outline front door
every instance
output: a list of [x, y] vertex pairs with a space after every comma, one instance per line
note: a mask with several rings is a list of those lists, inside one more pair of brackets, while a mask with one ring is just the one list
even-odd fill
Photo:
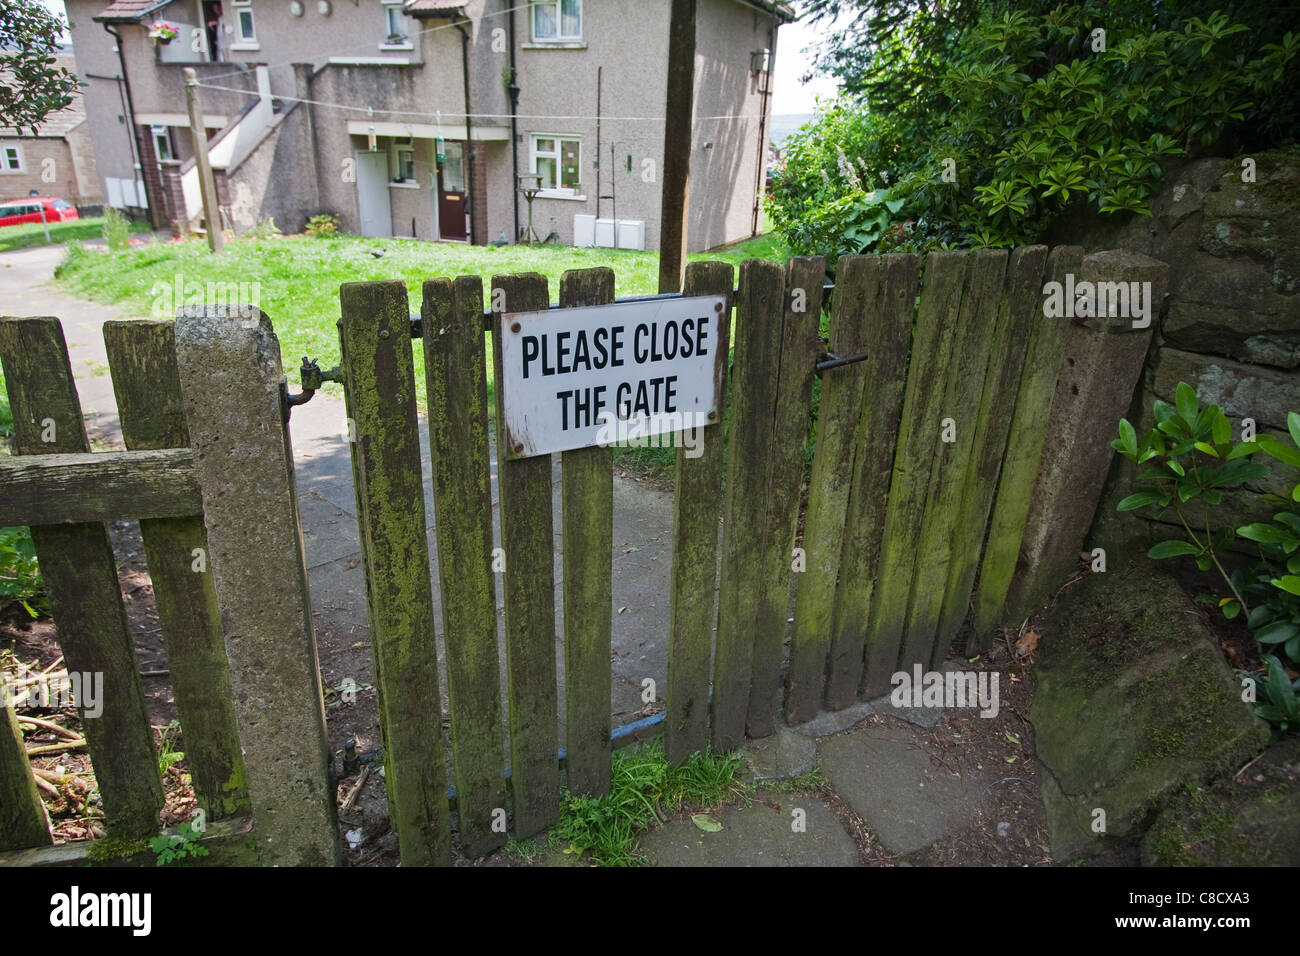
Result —
[[464, 156], [464, 144], [460, 142], [444, 141], [443, 146], [444, 155], [438, 163], [438, 212], [439, 232], [442, 239], [463, 241], [468, 238], [466, 223], [466, 182]]
[[356, 174], [361, 235], [372, 237], [392, 237], [392, 221], [388, 175], [388, 153], [384, 151], [371, 152], [363, 150], [356, 153], [357, 163]]

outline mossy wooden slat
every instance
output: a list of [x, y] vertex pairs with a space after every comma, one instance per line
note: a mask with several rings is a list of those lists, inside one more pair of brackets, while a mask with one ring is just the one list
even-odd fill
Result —
[[730, 321], [734, 268], [728, 263], [713, 261], [687, 264], [684, 296], [724, 295], [728, 302], [715, 348], [722, 358], [716, 363], [715, 388], [719, 418], [703, 430], [699, 457], [688, 457], [684, 446], [676, 449], [668, 666], [664, 729], [666, 756], [674, 765], [709, 747], [709, 674], [717, 594], [719, 533], [722, 495], [723, 425], [727, 379]]
[[[563, 596], [567, 786], [573, 793], [600, 796], [609, 791], [611, 764], [612, 601], [613, 499], [613, 448], [592, 447], [563, 452], [561, 457], [562, 485]], [[614, 301], [615, 275], [610, 268], [565, 271], [560, 281], [560, 306], [571, 307], [601, 305]]]
[[403, 281], [344, 284], [341, 288], [342, 333], [347, 349], [346, 381], [354, 406], [361, 510], [357, 519], [366, 526], [367, 547], [363, 564], [374, 596], [371, 641], [377, 665], [378, 697], [390, 815], [403, 866], [450, 864], [450, 837], [433, 612], [407, 295]]
[[0, 483], [6, 491], [0, 503], [0, 526], [99, 522], [144, 517], [171, 517], [201, 514], [201, 494], [193, 474], [192, 455], [187, 447], [155, 451], [56, 454], [0, 458]]
[[0, 852], [49, 845], [52, 841], [49, 824], [31, 768], [15, 713], [3, 698], [3, 689], [0, 689]]
[[959, 517], [950, 539], [948, 572], [930, 665], [938, 670], [969, 615], [973, 586], [1015, 405], [1009, 401], [1018, 388], [1032, 326], [1042, 320], [1041, 291], [1047, 252], [1046, 246], [1025, 246], [1013, 251], [1006, 272], [1004, 294], [996, 328], [989, 343], [990, 357], [979, 407], [974, 446], [968, 467]]
[[[554, 554], [550, 455], [510, 460], [507, 449], [509, 438], [504, 423], [504, 403], [499, 390], [497, 400], [497, 453], [502, 545], [505, 553], [504, 600], [507, 660], [511, 770], [515, 833], [521, 840], [530, 837], [556, 822], [559, 806], [557, 755], [558, 746], [555, 629]], [[549, 308], [549, 292], [545, 276], [531, 273], [494, 276], [492, 296], [504, 295], [505, 312], [539, 311]], [[505, 379], [501, 351], [501, 316], [496, 314], [493, 331], [495, 379], [499, 389]]]
[[861, 693], [869, 699], [887, 692], [898, 661], [917, 554], [917, 536], [924, 516], [945, 405], [943, 390], [955, 335], [967, 261], [966, 253], [946, 251], [928, 254], [910, 357], [881, 543], [877, 583], [870, 605]]
[[759, 601], [756, 611], [750, 698], [746, 722], [747, 735], [755, 739], [774, 733], [781, 686], [780, 676], [786, 637], [798, 516], [810, 415], [811, 386], [819, 348], [818, 335], [825, 270], [824, 257], [797, 257], [790, 259], [786, 267], [785, 300], [777, 378], [768, 385], [776, 398], [766, 456], [753, 464], [765, 463], [768, 472], [762, 549], [759, 554], [762, 565]]
[[[837, 281], [851, 283], [869, 261], [881, 262], [874, 289], [861, 282], [859, 295], [866, 296], [863, 341], [870, 356], [852, 437], [852, 483], [844, 519], [837, 582], [833, 582], [833, 606], [830, 618], [830, 642], [826, 673], [825, 704], [830, 711], [845, 708], [855, 701], [863, 672], [864, 644], [875, 587], [908, 365], [918, 282], [918, 261], [915, 256], [894, 254], [877, 261], [866, 257], [839, 260]], [[816, 496], [810, 492], [810, 514]]]
[[[1031, 323], [1025, 361], [1015, 397], [1015, 408], [1001, 469], [986, 543], [980, 565], [973, 610], [971, 653], [989, 650], [995, 630], [1002, 622], [1003, 610], [1016, 565], [1046, 433], [1052, 400], [1065, 346], [1068, 321], [1043, 319], [1041, 312], [1041, 288], [1034, 297], [1040, 308]], [[1063, 283], [1066, 273], [1078, 274], [1082, 259], [1081, 247], [1056, 247], [1049, 255], [1046, 270], [1047, 279]]]
[[[220, 614], [212, 576], [207, 564], [207, 539], [202, 516], [142, 519], [140, 527], [170, 671], [170, 680], [183, 732], [184, 751], [199, 805], [214, 819], [250, 810]], [[189, 453], [189, 439], [180, 398], [173, 321], [128, 320], [106, 322], [104, 336], [124, 442], [129, 450], [182, 449]]]
[[971, 492], [969, 466], [975, 456], [979, 439], [981, 396], [1002, 306], [1003, 288], [1008, 255], [1005, 250], [979, 250], [970, 253], [953, 350], [942, 389], [940, 420], [931, 427], [942, 433], [942, 422], [950, 420], [953, 441], [940, 440], [936, 447], [935, 463], [921, 531], [915, 540], [914, 574], [898, 663], [901, 670], [920, 662], [927, 668], [932, 657], [951, 564], [957, 547], [954, 540], [966, 498]]
[[[796, 601], [784, 711], [788, 723], [797, 724], [813, 718], [821, 708], [833, 630], [837, 581], [840, 577], [858, 444], [855, 440], [870, 366], [862, 362], [823, 373], [816, 443], [802, 547], [806, 557], [805, 571], [796, 575]], [[829, 348], [838, 355], [849, 356], [871, 349], [873, 364], [879, 357], [868, 326], [884, 313], [885, 259], [871, 256], [844, 256], [837, 262], [837, 283], [829, 334]]]
[[435, 515], [452, 745], [461, 841], [466, 855], [477, 858], [506, 842], [506, 833], [493, 830], [493, 811], [507, 805], [500, 697], [495, 575], [492, 566], [492, 525], [485, 346], [482, 326], [483, 286], [479, 277], [427, 280], [423, 287], [422, 318]]
[[755, 625], [761, 590], [765, 584], [763, 550], [769, 475], [767, 464], [772, 434], [785, 305], [785, 268], [779, 264], [749, 259], [741, 265], [734, 336], [733, 411], [728, 451], [722, 564], [714, 670], [711, 739], [714, 751], [727, 751], [737, 746], [743, 738], [749, 703]]
[[[32, 536], [53, 610], [57, 637], [69, 671], [100, 675], [102, 714], [90, 718], [78, 704], [110, 833], [127, 837], [146, 836], [158, 831], [163, 792], [143, 691], [116, 573], [116, 563], [105, 526], [101, 523], [32, 526]], [[19, 455], [90, 452], [60, 321], [54, 317], [0, 318], [0, 355], [13, 414], [16, 449]]]
[[[345, 387], [344, 391], [345, 423], [349, 448], [349, 456], [357, 516], [363, 512], [362, 502], [361, 479], [356, 443], [356, 418], [355, 405], [350, 390]], [[375, 620], [375, 603], [370, 578], [363, 572], [366, 599], [367, 621]], [[366, 522], [358, 520], [358, 537], [362, 555], [369, 553], [368, 527]], [[340, 319], [338, 325], [340, 351], [340, 367], [346, 369], [348, 365], [347, 346]], [[379, 663], [375, 658], [372, 648], [372, 666], [375, 670], [374, 676], [377, 684], [380, 677], [378, 669]]]

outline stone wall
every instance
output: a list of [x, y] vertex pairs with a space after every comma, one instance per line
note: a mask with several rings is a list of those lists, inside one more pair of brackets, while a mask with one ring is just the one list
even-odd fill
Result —
[[[1258, 431], [1284, 435], [1287, 411], [1300, 411], [1300, 153], [1277, 151], [1231, 159], [1211, 158], [1192, 161], [1171, 172], [1167, 189], [1151, 201], [1151, 216], [1132, 216], [1118, 222], [1097, 219], [1056, 224], [1054, 240], [1082, 244], [1087, 251], [1120, 247], [1143, 253], [1170, 264], [1169, 293], [1130, 418], [1141, 432], [1154, 425], [1150, 410], [1154, 397], [1172, 403], [1177, 382], [1193, 384], [1202, 403], [1219, 403], [1240, 433], [1245, 419], [1253, 419]], [[1271, 475], [1226, 498], [1217, 518], [1234, 526], [1268, 518], [1276, 509], [1261, 495], [1288, 492], [1298, 479], [1296, 470], [1261, 455], [1272, 467]], [[1131, 472], [1117, 459], [1098, 520], [1106, 523], [1116, 501], [1130, 490]]]

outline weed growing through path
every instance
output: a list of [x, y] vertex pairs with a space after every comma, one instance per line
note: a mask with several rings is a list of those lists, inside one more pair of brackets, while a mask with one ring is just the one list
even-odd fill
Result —
[[580, 853], [589, 849], [598, 864], [608, 866], [629, 866], [642, 862], [637, 847], [637, 834], [652, 822], [659, 822], [684, 805], [702, 808], [714, 807], [730, 797], [744, 793], [746, 787], [735, 778], [742, 760], [735, 754], [716, 755], [699, 752], [677, 768], [670, 767], [659, 739], [638, 748], [618, 751], [613, 758], [610, 793], [600, 799], [566, 794], [555, 835], [571, 844], [566, 852]]

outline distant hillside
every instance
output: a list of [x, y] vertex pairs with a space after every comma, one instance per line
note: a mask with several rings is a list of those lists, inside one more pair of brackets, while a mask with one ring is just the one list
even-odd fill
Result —
[[804, 114], [773, 114], [770, 118], [770, 138], [778, 147], [783, 144], [785, 140], [801, 126], [814, 118], [812, 113]]

